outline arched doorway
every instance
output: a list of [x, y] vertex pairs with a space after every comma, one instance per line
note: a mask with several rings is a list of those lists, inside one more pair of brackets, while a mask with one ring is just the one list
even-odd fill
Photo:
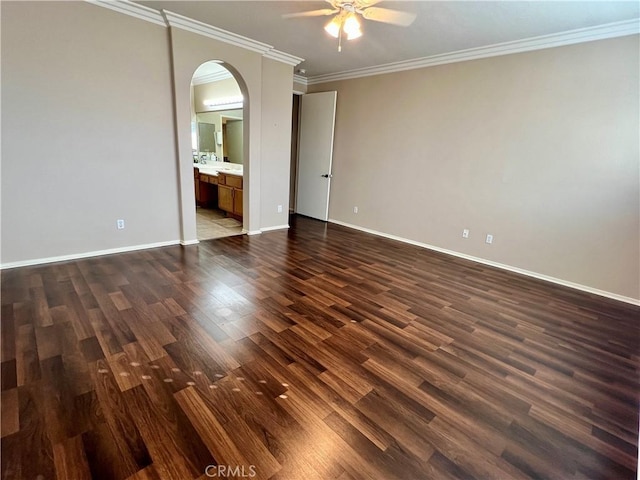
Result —
[[193, 74], [191, 85], [191, 142], [194, 167], [194, 189], [195, 195], [197, 240], [207, 240], [245, 233], [243, 203], [245, 184], [244, 180], [245, 154], [245, 99], [241, 83], [237, 80], [231, 68], [219, 61], [209, 61], [200, 65]]

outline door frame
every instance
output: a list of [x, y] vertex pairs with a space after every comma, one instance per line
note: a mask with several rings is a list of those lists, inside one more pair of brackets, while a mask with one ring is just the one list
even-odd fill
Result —
[[300, 99], [298, 113], [298, 136], [297, 141], [296, 164], [295, 199], [294, 203], [296, 212], [302, 215], [306, 214], [298, 212], [299, 205], [298, 198], [298, 193], [300, 190], [299, 180], [300, 182], [300, 153], [301, 137], [303, 133], [302, 118], [303, 120], [303, 106], [304, 96], [308, 95], [323, 94], [333, 94], [333, 106], [331, 124], [331, 134], [329, 158], [329, 165], [327, 174], [327, 194], [326, 205], [324, 208], [324, 213], [323, 218], [312, 217], [326, 222], [329, 218], [329, 211], [331, 192], [331, 180], [333, 168], [333, 158], [335, 138], [335, 127], [337, 108], [337, 91], [331, 90], [323, 92], [314, 92], [300, 95]]

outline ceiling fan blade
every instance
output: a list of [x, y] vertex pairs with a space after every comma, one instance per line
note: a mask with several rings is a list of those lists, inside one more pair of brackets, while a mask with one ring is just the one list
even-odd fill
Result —
[[383, 0], [356, 0], [355, 3], [357, 9], [364, 9], [372, 6], [378, 3]]
[[340, 10], [334, 9], [320, 9], [318, 10], [306, 11], [302, 12], [292, 13], [282, 15], [283, 18], [312, 17], [317, 16], [325, 16], [335, 14]]
[[408, 26], [416, 19], [416, 14], [408, 12], [401, 11], [377, 7], [370, 7], [363, 10], [362, 14], [365, 19], [370, 20], [402, 26]]

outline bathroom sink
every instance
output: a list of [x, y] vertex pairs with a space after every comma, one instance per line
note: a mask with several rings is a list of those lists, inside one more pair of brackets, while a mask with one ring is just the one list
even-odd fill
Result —
[[222, 173], [243, 176], [243, 172], [242, 169], [234, 168], [227, 165], [217, 165], [214, 163], [210, 164], [206, 164], [200, 165], [198, 167], [201, 173], [205, 173], [211, 175], [217, 175], [219, 171]]

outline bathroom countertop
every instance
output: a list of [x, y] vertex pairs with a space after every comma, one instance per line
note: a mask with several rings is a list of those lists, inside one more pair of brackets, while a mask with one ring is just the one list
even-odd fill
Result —
[[194, 163], [194, 168], [198, 168], [199, 172], [205, 174], [217, 176], [219, 172], [227, 174], [239, 176], [243, 176], [243, 170], [242, 165], [231, 167], [229, 163], [213, 162], [209, 164], [198, 164]]

